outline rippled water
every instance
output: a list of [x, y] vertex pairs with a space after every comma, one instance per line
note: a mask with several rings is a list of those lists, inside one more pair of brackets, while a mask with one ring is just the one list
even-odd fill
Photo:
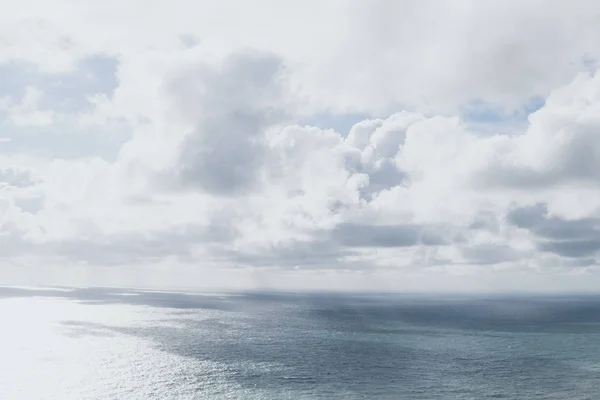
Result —
[[243, 294], [237, 295], [201, 295], [106, 289], [29, 290], [21, 288], [0, 288], [0, 398], [13, 399], [310, 399], [498, 399], [597, 399], [600, 392], [600, 297], [436, 297]]

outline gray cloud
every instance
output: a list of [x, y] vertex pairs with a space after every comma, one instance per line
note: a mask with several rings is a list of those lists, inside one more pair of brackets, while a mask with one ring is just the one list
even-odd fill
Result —
[[226, 249], [222, 249], [216, 253], [223, 258], [223, 260], [244, 266], [265, 267], [276, 267], [287, 268], [294, 267], [328, 269], [333, 268], [351, 268], [356, 263], [345, 261], [343, 259], [356, 253], [340, 246], [324, 237], [322, 239], [316, 234], [316, 238], [305, 241], [294, 241], [290, 243], [280, 244], [276, 244], [262, 249], [258, 252], [250, 252]]
[[386, 226], [344, 223], [331, 230], [318, 230], [311, 232], [310, 239], [259, 246], [249, 251], [232, 247], [232, 243], [241, 236], [236, 225], [239, 216], [224, 209], [213, 215], [206, 225], [190, 225], [154, 232], [104, 235], [91, 226], [87, 233], [78, 238], [35, 244], [24, 238], [26, 233], [13, 226], [0, 247], [2, 257], [29, 255], [55, 257], [97, 265], [117, 265], [158, 261], [167, 257], [176, 256], [179, 260], [192, 262], [196, 260], [192, 250], [198, 245], [206, 252], [204, 262], [217, 261], [229, 265], [278, 268], [360, 269], [369, 267], [359, 256], [359, 248], [401, 248], [417, 246], [432, 247], [448, 244], [447, 240], [432, 227], [407, 224]]
[[396, 225], [374, 225], [347, 223], [342, 223], [335, 228], [332, 233], [333, 240], [347, 247], [408, 247], [420, 244], [429, 245], [440, 245], [447, 244], [447, 241], [433, 229], [427, 229], [422, 226], [412, 224]]
[[[600, 239], [578, 239], [574, 240], [566, 239], [568, 240], [544, 241], [538, 243], [538, 249], [542, 251], [555, 253], [564, 257], [576, 258], [583, 257], [588, 257], [597, 254], [600, 249]], [[596, 234], [600, 234], [599, 230]]]
[[263, 122], [257, 116], [245, 114], [230, 115], [229, 121], [205, 121], [200, 129], [210, 132], [209, 136], [194, 135], [185, 140], [180, 156], [181, 167], [180, 172], [180, 177], [184, 184], [197, 187], [217, 195], [227, 195], [247, 191], [256, 184], [257, 171], [262, 164], [264, 153], [263, 145], [257, 136], [263, 126]]
[[539, 250], [556, 254], [565, 257], [576, 258], [592, 256], [600, 250], [600, 218], [587, 218], [570, 220], [548, 215], [546, 204], [537, 203], [536, 205], [511, 209], [507, 215], [507, 221], [520, 228], [526, 229], [533, 233], [538, 240], [537, 246]]
[[480, 244], [462, 247], [461, 252], [463, 256], [469, 263], [484, 265], [490, 265], [519, 260], [523, 255], [508, 245], [502, 244], [488, 243], [486, 244]]
[[532, 228], [545, 221], [545, 219], [547, 212], [547, 205], [540, 203], [530, 206], [513, 208], [508, 213], [506, 218], [508, 222], [520, 228]]
[[183, 115], [194, 123], [194, 129], [185, 139], [181, 147], [178, 163], [179, 180], [183, 186], [199, 188], [216, 195], [231, 195], [248, 191], [257, 184], [259, 168], [263, 165], [265, 153], [263, 137], [266, 130], [284, 119], [282, 100], [282, 65], [280, 59], [270, 54], [249, 52], [234, 55], [227, 60], [223, 69], [215, 72], [202, 66], [175, 77], [170, 84], [170, 91]]
[[485, 170], [474, 174], [473, 182], [476, 187], [493, 188], [501, 189], [506, 188], [511, 188], [523, 190], [539, 189], [550, 186], [557, 183], [558, 177], [554, 174], [535, 171], [523, 166], [515, 166], [495, 165]]
[[310, 239], [273, 244], [252, 252], [231, 249], [224, 247], [213, 249], [215, 258], [231, 263], [244, 266], [287, 268], [292, 267], [330, 269], [342, 268], [347, 269], [361, 269], [374, 267], [358, 257], [360, 248], [404, 248], [416, 246], [433, 247], [448, 244], [447, 240], [432, 228], [415, 225], [393, 225], [387, 226], [347, 223], [343, 223], [331, 230], [322, 230], [312, 231]]
[[499, 228], [499, 222], [496, 215], [493, 213], [485, 211], [482, 211], [475, 217], [473, 221], [469, 224], [468, 229], [473, 230], [481, 230], [491, 232], [498, 232]]
[[[403, 185], [409, 177], [406, 173], [398, 169], [393, 158], [381, 159], [376, 165], [370, 164], [364, 164], [360, 159], [360, 154], [349, 154], [346, 159], [345, 168], [352, 173], [366, 173], [369, 177], [369, 184], [360, 189], [362, 197], [370, 200], [377, 193], [383, 190], [392, 188], [396, 186]], [[393, 150], [398, 151], [397, 148]]]

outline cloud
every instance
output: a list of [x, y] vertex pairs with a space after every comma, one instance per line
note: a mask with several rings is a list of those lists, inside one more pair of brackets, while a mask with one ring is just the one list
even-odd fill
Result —
[[534, 234], [537, 239], [537, 245], [540, 250], [571, 258], [582, 258], [596, 255], [600, 250], [600, 241], [597, 237], [600, 233], [600, 218], [592, 217], [569, 220], [560, 217], [548, 215], [547, 205], [539, 204], [532, 206], [517, 208], [510, 211], [507, 216], [508, 221], [520, 228], [528, 230]]
[[[261, 0], [251, 6], [235, 0], [225, 1], [216, 5], [206, 1], [177, 0], [172, 6], [155, 3], [150, 7], [138, 0], [129, 2], [126, 6], [111, 1], [103, 4], [73, 6], [70, 1], [62, 0], [50, 7], [39, 0], [29, 0], [3, 17], [1, 33], [6, 43], [1, 60], [21, 60], [37, 64], [45, 72], [62, 72], [75, 70], [80, 60], [95, 54], [117, 54], [121, 60], [120, 77], [124, 78], [123, 95], [134, 85], [138, 92], [152, 93], [154, 72], [160, 72], [166, 64], [173, 64], [181, 51], [191, 52], [210, 47], [212, 53], [225, 52], [233, 48], [254, 48], [279, 54], [294, 67], [294, 79], [300, 91], [311, 99], [306, 111], [320, 113], [327, 111], [343, 112], [388, 113], [407, 107], [452, 113], [473, 100], [480, 100], [509, 109], [518, 109], [535, 97], [545, 98], [555, 88], [568, 83], [577, 72], [588, 71], [598, 57], [598, 5], [592, 0], [577, 0], [568, 4], [535, 0], [524, 6], [520, 2], [495, 0], [481, 4], [468, 0], [461, 0], [452, 8], [412, 0], [394, 1], [381, 0], [365, 3], [334, 0], [325, 4], [312, 0], [283, 6], [272, 0]], [[191, 47], [182, 42], [181, 37], [196, 37], [199, 44]], [[231, 14], [232, 9], [238, 10], [238, 17]], [[140, 15], [142, 7], [148, 12]]]
[[66, 72], [48, 72], [40, 68], [38, 64], [15, 60], [0, 64], [0, 73], [5, 79], [0, 85], [0, 125], [6, 144], [0, 150], [3, 154], [18, 153], [35, 153], [51, 158], [75, 158], [92, 155], [98, 155], [108, 158], [114, 157], [123, 141], [130, 136], [125, 121], [100, 115], [104, 104], [100, 99], [110, 101], [118, 84], [116, 75], [118, 66], [118, 59], [100, 54], [93, 54], [78, 60], [74, 70]]
[[515, 262], [528, 255], [519, 252], [512, 248], [512, 247], [505, 244], [499, 244], [489, 243], [487, 244], [478, 244], [464, 247], [462, 250], [463, 257], [470, 263], [478, 265], [487, 265], [511, 262]]
[[283, 88], [280, 82], [283, 78], [281, 60], [270, 54], [248, 52], [231, 56], [217, 72], [202, 65], [194, 66], [174, 77], [169, 84], [169, 92], [173, 95], [176, 107], [192, 127], [183, 140], [177, 160], [177, 178], [183, 186], [193, 186], [213, 194], [227, 195], [248, 191], [258, 184], [258, 171], [263, 162], [265, 149], [264, 137], [267, 131], [285, 119]]
[[597, 109], [600, 99], [594, 89], [600, 85], [600, 74], [578, 76], [572, 83], [552, 93], [548, 98], [542, 108], [530, 115], [528, 128], [524, 134], [498, 141], [499, 148], [495, 151], [496, 158], [477, 178], [482, 185], [519, 188], [535, 187], [541, 189], [567, 183], [593, 184], [598, 181], [598, 155], [600, 155], [600, 143], [596, 130], [600, 122], [597, 113]]
[[441, 245], [446, 243], [433, 228], [430, 232], [423, 232], [424, 228], [417, 225], [371, 225], [343, 223], [337, 226], [334, 231], [333, 235], [335, 239], [345, 246], [352, 247], [407, 247], [414, 246], [418, 244], [433, 245]]
[[[389, 107], [390, 98], [396, 107], [408, 106], [455, 112], [457, 103], [465, 104], [473, 100], [483, 100], [510, 110], [517, 109], [537, 96], [546, 97], [554, 88], [570, 81], [575, 73], [587, 69], [585, 59], [597, 59], [598, 55], [591, 34], [597, 30], [597, 5], [590, 1], [577, 1], [568, 5], [556, 2], [531, 1], [524, 8], [517, 1], [492, 1], [484, 4], [470, 1], [460, 1], [452, 7], [415, 1], [380, 1], [354, 5], [347, 15], [349, 29], [327, 56], [327, 62], [315, 67], [315, 92], [330, 99], [340, 108], [361, 106], [379, 110]], [[351, 79], [354, 85], [345, 85]]]
[[[3, 265], [51, 265], [59, 276], [62, 265], [77, 264], [94, 271], [134, 269], [142, 275], [145, 263], [169, 271], [220, 271], [234, 269], [242, 276], [250, 271], [310, 279], [321, 274], [334, 281], [348, 273], [382, 277], [381, 282], [426, 282], [438, 287], [452, 276], [458, 286], [467, 288], [486, 274], [511, 274], [540, 282], [546, 274], [596, 274], [600, 220], [600, 135], [600, 73], [593, 72], [600, 36], [595, 2], [485, 2], [460, 1], [450, 8], [427, 2], [311, 2], [286, 6], [267, 0], [251, 5], [230, 1], [217, 5], [177, 0], [177, 7], [133, 1], [119, 8], [112, 2], [76, 6], [60, 0], [54, 13], [37, 0], [28, 0], [13, 11], [13, 18], [0, 17], [0, 41], [8, 44], [0, 59], [0, 71], [11, 78], [0, 84], [2, 135], [0, 150], [0, 229]], [[234, 6], [243, 18], [224, 12]]]

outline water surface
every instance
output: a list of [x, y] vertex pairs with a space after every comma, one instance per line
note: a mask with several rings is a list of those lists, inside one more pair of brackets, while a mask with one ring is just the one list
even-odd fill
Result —
[[0, 289], [0, 313], [2, 328], [0, 335], [0, 394], [7, 399], [360, 399], [595, 399], [600, 391], [600, 296], [424, 296], [242, 293], [207, 295], [97, 288], [32, 290], [4, 287]]

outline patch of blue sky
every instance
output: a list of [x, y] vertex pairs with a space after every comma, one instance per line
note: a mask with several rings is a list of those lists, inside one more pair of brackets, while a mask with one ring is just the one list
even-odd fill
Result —
[[[502, 133], [521, 128], [527, 124], [527, 119], [530, 114], [541, 108], [544, 104], [544, 99], [541, 97], [533, 97], [516, 109], [509, 110], [482, 100], [475, 100], [460, 109], [459, 115], [466, 125], [478, 132], [483, 133]], [[348, 134], [351, 128], [357, 123], [364, 120], [378, 118], [371, 115], [360, 113], [344, 113], [340, 114], [326, 113], [311, 115], [299, 121], [299, 125], [307, 125], [314, 126], [324, 129], [332, 129], [344, 136]]]
[[15, 62], [0, 64], [0, 97], [9, 97], [12, 102], [18, 103], [22, 101], [27, 87], [34, 87], [40, 90], [43, 94], [38, 107], [43, 109], [66, 113], [75, 113], [87, 110], [92, 106], [87, 100], [88, 95], [103, 94], [110, 98], [113, 94], [118, 85], [117, 71], [119, 59], [105, 55], [95, 55], [83, 59], [79, 62], [75, 71], [69, 73], [53, 74], [41, 73], [34, 65], [25, 63]]
[[179, 36], [179, 37], [181, 44], [186, 48], [192, 48], [197, 46], [200, 44], [200, 40], [195, 36], [191, 34], [183, 34]]
[[51, 159], [55, 158], [70, 159], [93, 157], [99, 157], [110, 161], [114, 161], [122, 145], [131, 138], [131, 131], [125, 123], [115, 122], [101, 128], [97, 127], [88, 127], [83, 131], [74, 131], [72, 127], [68, 127], [57, 125], [38, 127], [33, 126], [13, 128], [5, 126], [0, 127], [0, 136], [11, 139], [0, 144], [0, 154], [8, 154], [25, 153], [43, 158]]
[[531, 98], [519, 107], [512, 109], [507, 109], [491, 103], [480, 100], [475, 100], [470, 102], [460, 110], [460, 116], [467, 126], [480, 133], [489, 133], [493, 134], [506, 133], [511, 133], [515, 130], [525, 127], [528, 121], [528, 116], [532, 113], [540, 109], [545, 104], [545, 100], [541, 97], [536, 97]]
[[587, 54], [582, 57], [581, 61], [583, 65], [584, 69], [586, 69], [589, 73], [593, 74], [594, 73], [598, 70], [599, 64], [597, 59], [592, 56], [588, 54]]

